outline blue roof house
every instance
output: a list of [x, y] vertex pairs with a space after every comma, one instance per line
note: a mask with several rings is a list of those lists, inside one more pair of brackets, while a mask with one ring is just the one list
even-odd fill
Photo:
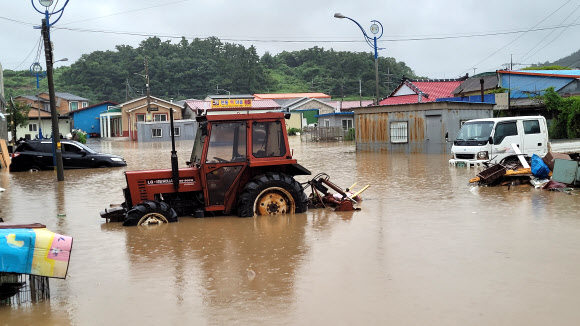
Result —
[[565, 97], [575, 95], [580, 95], [580, 70], [520, 70], [516, 71], [498, 70], [500, 84], [499, 86], [510, 90], [510, 99], [520, 99], [542, 95], [548, 87], [553, 87], [560, 95]]
[[95, 105], [69, 112], [69, 116], [71, 116], [73, 122], [72, 128], [76, 129], [80, 129], [84, 131], [91, 137], [101, 137], [100, 117], [100, 113], [107, 110], [111, 109], [117, 105], [117, 103], [109, 101], [107, 101]]

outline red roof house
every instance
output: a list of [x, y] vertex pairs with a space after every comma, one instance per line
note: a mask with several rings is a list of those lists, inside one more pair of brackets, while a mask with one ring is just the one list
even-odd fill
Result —
[[408, 104], [426, 102], [433, 102], [438, 98], [453, 97], [453, 92], [468, 76], [456, 79], [433, 79], [413, 80], [405, 78], [397, 88], [387, 97], [380, 101], [380, 105], [389, 105]]

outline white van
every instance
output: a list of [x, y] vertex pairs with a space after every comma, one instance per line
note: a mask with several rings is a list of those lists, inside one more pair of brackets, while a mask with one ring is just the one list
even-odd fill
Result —
[[485, 162], [499, 163], [505, 158], [512, 158], [517, 159], [517, 155], [511, 144], [516, 144], [522, 154], [529, 156], [533, 154], [543, 157], [548, 152], [548, 133], [546, 119], [541, 116], [521, 116], [519, 117], [493, 118], [470, 120], [465, 122], [459, 131], [453, 143], [451, 151], [453, 158], [448, 162], [453, 165], [480, 166]]

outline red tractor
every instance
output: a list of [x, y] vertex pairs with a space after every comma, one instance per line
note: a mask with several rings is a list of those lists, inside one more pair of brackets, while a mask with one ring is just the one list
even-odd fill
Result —
[[[311, 175], [310, 171], [298, 164], [289, 146], [284, 113], [278, 112], [243, 114], [220, 112], [221, 114], [198, 116], [198, 128], [190, 160], [185, 168], [178, 168], [174, 139], [172, 142], [171, 169], [126, 172], [127, 186], [124, 190], [125, 201], [121, 206], [101, 212], [101, 216], [111, 221], [122, 221], [125, 226], [177, 222], [177, 216], [192, 215], [196, 217], [217, 214], [236, 214], [241, 217], [252, 217], [256, 215], [268, 215], [306, 212], [308, 201], [303, 188], [293, 177], [297, 175]], [[173, 130], [173, 120], [170, 116], [171, 127]]]

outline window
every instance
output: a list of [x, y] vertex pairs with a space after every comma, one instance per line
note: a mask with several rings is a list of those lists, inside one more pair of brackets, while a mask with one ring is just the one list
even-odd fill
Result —
[[240, 162], [246, 161], [246, 134], [247, 130], [246, 123], [240, 122], [229, 122], [227, 123], [216, 123], [211, 126], [211, 132], [206, 161], [208, 163], [217, 163]]
[[391, 122], [390, 127], [390, 135], [391, 143], [407, 143], [408, 141], [408, 122]]
[[68, 153], [81, 154], [82, 150], [82, 149], [74, 145], [66, 143], [62, 143], [63, 148], [65, 153]]
[[88, 103], [86, 102], [82, 102], [82, 108], [84, 108], [88, 107]]
[[[175, 137], [179, 137], [180, 135], [180, 128], [182, 127], [174, 127], [174, 133]], [[172, 134], [173, 133], [170, 133], [170, 137]]]
[[78, 102], [76, 101], [72, 101], [70, 102], [69, 103], [69, 111], [74, 111], [78, 109]]
[[136, 121], [139, 122], [144, 122], [145, 120], [145, 114], [137, 114], [136, 117]]
[[342, 129], [346, 131], [353, 128], [353, 120], [351, 119], [342, 119]]
[[165, 114], [154, 114], [154, 121], [167, 121], [167, 115]]
[[514, 121], [515, 122], [499, 123], [496, 125], [496, 129], [494, 137], [494, 144], [500, 144], [506, 136], [516, 136], [518, 135], [516, 122]]
[[324, 119], [324, 127], [330, 127], [330, 120], [328, 119]]
[[277, 121], [261, 122], [254, 122], [252, 125], [252, 155], [257, 158], [274, 157], [279, 157], [285, 155], [286, 153], [285, 141], [283, 135], [282, 123], [278, 120]]
[[34, 132], [35, 132], [39, 129], [37, 129], [37, 124], [32, 124], [32, 123], [28, 125], [29, 127], [29, 131]]
[[539, 134], [540, 132], [540, 125], [538, 120], [525, 120], [527, 121], [523, 121], [524, 133], [527, 134]]
[[152, 129], [152, 137], [154, 138], [158, 138], [162, 137], [162, 129], [160, 128], [156, 128]]

